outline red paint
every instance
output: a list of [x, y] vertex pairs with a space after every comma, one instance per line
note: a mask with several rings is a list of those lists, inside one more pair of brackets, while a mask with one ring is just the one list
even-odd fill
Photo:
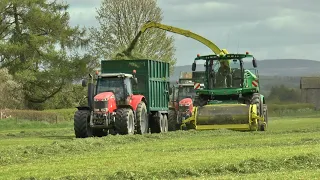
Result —
[[108, 108], [110, 113], [114, 112], [117, 108], [115, 96], [113, 95], [109, 98], [108, 103]]
[[176, 111], [178, 111], [179, 107], [179, 103], [175, 102], [174, 101], [174, 106]]
[[194, 85], [194, 89], [199, 89], [200, 87], [200, 83], [196, 83], [195, 81]]
[[143, 95], [132, 95], [131, 97], [131, 101], [129, 101], [130, 104], [134, 111], [135, 111], [139, 103], [141, 102], [144, 97]]
[[193, 100], [190, 98], [185, 98], [181, 100], [180, 99], [179, 105], [181, 106], [185, 105], [183, 106], [188, 105], [189, 105], [189, 109], [190, 113], [192, 113], [193, 107]]
[[116, 103], [115, 97], [113, 93], [111, 92], [102, 92], [104, 93], [100, 93], [95, 96], [94, 99], [99, 101], [106, 100], [108, 101], [108, 112], [110, 113], [115, 112], [113, 111], [117, 108]]
[[256, 87], [258, 86], [258, 82], [256, 81], [252, 81], [252, 85]]
[[113, 95], [115, 95], [111, 92], [102, 92], [104, 93], [100, 93], [95, 96], [94, 99], [100, 101], [106, 99], [107, 100]]

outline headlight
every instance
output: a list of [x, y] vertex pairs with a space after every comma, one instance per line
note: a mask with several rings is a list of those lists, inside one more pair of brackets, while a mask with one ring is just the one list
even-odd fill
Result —
[[100, 110], [103, 112], [108, 112], [108, 108], [104, 108]]

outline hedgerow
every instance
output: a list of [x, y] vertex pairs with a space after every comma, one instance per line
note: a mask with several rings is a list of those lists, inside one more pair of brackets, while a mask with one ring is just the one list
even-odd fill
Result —
[[[44, 121], [50, 122], [67, 121], [72, 121], [76, 110], [76, 108], [71, 108], [73, 109], [54, 109], [41, 111], [29, 110], [0, 110], [3, 112], [8, 116], [11, 116], [13, 118], [29, 120]], [[301, 104], [267, 104], [268, 106], [268, 110], [269, 116], [286, 116], [306, 113], [310, 113], [319, 112], [315, 110], [314, 105], [310, 104], [303, 103]]]

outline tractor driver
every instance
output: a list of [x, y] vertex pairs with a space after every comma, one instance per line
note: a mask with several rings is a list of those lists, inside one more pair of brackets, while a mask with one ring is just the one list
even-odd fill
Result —
[[123, 98], [124, 90], [123, 92], [122, 84], [118, 82], [116, 82], [114, 83], [115, 87], [115, 93], [114, 91], [116, 98], [117, 99], [119, 99]]
[[217, 87], [221, 87], [223, 88], [227, 86], [228, 87], [232, 86], [231, 85], [231, 73], [229, 65], [228, 66], [227, 61], [220, 61], [220, 66], [217, 73], [216, 84]]

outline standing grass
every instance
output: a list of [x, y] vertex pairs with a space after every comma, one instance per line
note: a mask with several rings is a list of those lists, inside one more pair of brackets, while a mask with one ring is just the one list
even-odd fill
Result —
[[60, 179], [165, 179], [210, 179], [214, 178], [221, 179], [266, 179], [293, 179], [300, 177], [311, 179], [318, 178], [320, 165], [320, 133], [319, 135], [320, 125], [318, 118], [311, 117], [307, 118], [284, 117], [270, 119], [269, 129], [265, 132], [238, 132], [225, 130], [207, 131], [180, 131], [163, 134], [154, 134], [127, 136], [109, 136], [101, 138], [74, 139], [72, 122], [53, 124], [37, 122], [21, 122], [15, 127], [15, 121], [5, 120], [0, 120], [0, 127], [5, 125], [10, 128], [0, 128], [0, 175], [0, 179], [34, 178], [39, 179], [53, 178]]

